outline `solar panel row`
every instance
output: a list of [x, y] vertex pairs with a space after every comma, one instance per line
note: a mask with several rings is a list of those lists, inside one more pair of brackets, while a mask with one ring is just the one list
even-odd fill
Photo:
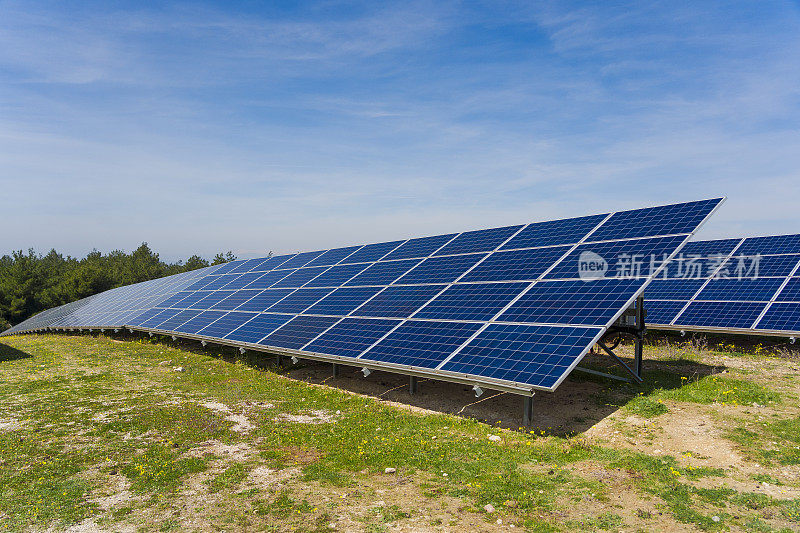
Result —
[[[671, 257], [722, 201], [713, 200], [460, 233], [232, 262], [211, 269], [124, 288], [95, 296], [75, 313], [51, 323], [49, 327], [106, 327], [122, 325], [143, 330], [200, 338], [384, 368], [424, 372], [446, 378], [524, 389], [554, 389], [623, 311], [629, 307], [655, 273], [651, 270], [630, 268], [630, 256]], [[578, 265], [587, 252], [604, 259], [607, 277], [586, 281]]]
[[666, 279], [655, 279], [646, 289], [648, 322], [654, 328], [746, 331], [754, 333], [793, 335], [800, 333], [800, 235], [774, 236], [689, 242], [665, 271]]

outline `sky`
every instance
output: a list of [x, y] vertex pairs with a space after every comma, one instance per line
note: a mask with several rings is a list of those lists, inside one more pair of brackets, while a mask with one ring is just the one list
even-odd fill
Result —
[[698, 239], [800, 232], [800, 5], [796, 2], [415, 2], [177, 2], [0, 2], [0, 254], [31, 247], [81, 256], [92, 250], [134, 249], [144, 240], [167, 261], [228, 250], [244, 258], [492, 227], [723, 196], [729, 200], [701, 230]]

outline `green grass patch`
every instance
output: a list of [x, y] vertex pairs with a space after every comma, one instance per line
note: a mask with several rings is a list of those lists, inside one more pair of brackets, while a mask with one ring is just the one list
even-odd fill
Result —
[[122, 471], [131, 481], [131, 489], [137, 492], [164, 492], [176, 489], [182, 477], [188, 474], [200, 472], [206, 469], [206, 463], [203, 459], [195, 458], [181, 458], [169, 448], [162, 445], [153, 445], [140, 455], [134, 456], [130, 462], [122, 467]]

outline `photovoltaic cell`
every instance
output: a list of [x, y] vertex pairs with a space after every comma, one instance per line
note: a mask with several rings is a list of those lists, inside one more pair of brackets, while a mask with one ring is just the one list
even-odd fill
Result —
[[203, 311], [198, 315], [174, 329], [177, 332], [191, 334], [195, 334], [199, 331], [220, 318], [227, 313], [223, 311]]
[[291, 315], [269, 314], [259, 314], [257, 315], [251, 315], [252, 319], [225, 336], [226, 339], [254, 344], [293, 318]]
[[202, 311], [196, 310], [184, 310], [177, 313], [160, 323], [152, 327], [165, 330], [173, 330], [178, 326], [198, 315]]
[[425, 260], [396, 281], [397, 284], [447, 283], [453, 282], [487, 255], [487, 254], [480, 253], [475, 254], [439, 257], [432, 257]]
[[705, 327], [722, 328], [750, 328], [767, 304], [763, 303], [741, 302], [714, 302], [694, 301], [688, 307], [679, 317], [680, 324], [690, 326], [696, 325]]
[[155, 328], [159, 324], [172, 317], [179, 313], [180, 311], [173, 309], [165, 309], [156, 314], [151, 318], [139, 324], [143, 327], [151, 328]]
[[[496, 252], [465, 275], [462, 281], [466, 282], [489, 281], [532, 281], [538, 279], [544, 272], [564, 255], [571, 248], [568, 246], [553, 247], [527, 250], [520, 250], [501, 252]], [[577, 263], [575, 268], [577, 272]]]
[[297, 314], [301, 313], [316, 302], [334, 290], [331, 288], [310, 288], [308, 289], [299, 289], [284, 298], [269, 308], [267, 309], [271, 312]]
[[409, 316], [426, 302], [432, 298], [446, 286], [444, 285], [420, 285], [418, 286], [398, 286], [388, 287], [367, 302], [354, 313], [357, 316], [395, 318], [405, 318]]
[[301, 268], [272, 285], [273, 288], [298, 288], [303, 286], [311, 280], [326, 271], [330, 267], [313, 267], [311, 268]]
[[698, 226], [713, 210], [719, 204], [719, 200], [704, 200], [706, 201], [693, 202], [619, 212], [614, 214], [593, 233], [591, 237], [592, 241], [635, 238], [675, 234], [683, 234], [693, 232]]
[[247, 301], [259, 294], [262, 291], [256, 290], [240, 290], [232, 294], [211, 307], [212, 309], [227, 310], [234, 310]]
[[403, 324], [363, 354], [361, 358], [366, 360], [421, 367], [426, 368], [434, 368], [482, 326], [478, 323], [444, 322], [431, 321], [419, 322], [414, 321]]
[[675, 319], [678, 314], [686, 305], [687, 301], [657, 300], [652, 300], [646, 299], [645, 303], [646, 317], [646, 322], [650, 322], [654, 324], [670, 324]]
[[257, 258], [244, 261], [235, 268], [228, 271], [231, 273], [245, 273], [254, 270], [257, 266], [266, 260], [263, 258]]
[[372, 285], [385, 285], [390, 284], [400, 277], [420, 262], [422, 260], [416, 259], [407, 260], [383, 262], [375, 263], [346, 283], [345, 286]]
[[784, 281], [781, 279], [765, 278], [754, 279], [733, 279], [712, 279], [705, 287], [695, 298], [695, 300], [757, 301], [769, 301]]
[[259, 343], [269, 346], [292, 349], [299, 349], [339, 320], [340, 318], [333, 317], [311, 316], [301, 316], [296, 317], [269, 335]]
[[217, 291], [213, 291], [200, 300], [194, 303], [190, 308], [199, 309], [209, 309], [215, 305], [229, 296], [233, 294], [233, 291], [224, 291], [221, 290]]
[[269, 289], [259, 293], [250, 300], [243, 303], [238, 307], [238, 310], [243, 311], [255, 311], [259, 312], [264, 311], [272, 306], [294, 291], [294, 289]]
[[433, 300], [416, 314], [416, 318], [421, 318], [437, 320], [471, 320], [486, 321], [490, 320], [512, 300], [528, 287], [529, 283], [494, 283], [490, 284], [468, 284], [451, 286]]
[[277, 268], [284, 268], [283, 265], [284, 263], [295, 256], [297, 254], [288, 254], [290, 255], [274, 256], [269, 258], [265, 261], [252, 270], [262, 272], [270, 271]]
[[312, 267], [317, 266], [326, 266], [335, 265], [360, 248], [360, 246], [353, 246], [349, 247], [332, 249], [325, 252], [318, 257], [307, 264], [306, 266]]
[[275, 270], [262, 274], [244, 288], [251, 289], [266, 289], [289, 275], [293, 274], [296, 270]]
[[338, 356], [355, 358], [366, 349], [401, 322], [400, 320], [345, 318], [342, 321], [332, 327], [315, 340], [304, 347], [305, 351], [321, 353]]
[[580, 281], [566, 281], [538, 282], [506, 311], [499, 317], [499, 321], [556, 324], [605, 325], [619, 312], [644, 283], [642, 279], [607, 279], [588, 282]]
[[203, 286], [203, 290], [216, 290], [220, 289], [224, 286], [235, 280], [240, 275], [233, 274], [224, 275], [215, 277], [211, 282]]
[[800, 331], [800, 303], [776, 303], [771, 305], [762, 319], [757, 325], [757, 329], [770, 330], [795, 331]]
[[322, 255], [323, 251], [315, 251], [313, 252], [306, 252], [297, 254], [293, 257], [280, 265], [281, 269], [295, 268], [299, 268], [305, 266], [312, 261], [321, 255]]
[[800, 278], [791, 278], [784, 288], [778, 294], [775, 301], [788, 302], [800, 302]]
[[752, 255], [758, 254], [765, 255], [792, 253], [797, 253], [800, 248], [800, 234], [793, 234], [791, 235], [786, 235], [746, 238], [741, 246], [737, 250], [737, 254]]
[[585, 244], [579, 246], [553, 268], [544, 278], [551, 279], [573, 279], [579, 277], [578, 265], [581, 254], [585, 252], [591, 252], [598, 255], [608, 262], [608, 272], [607, 277], [647, 277], [651, 274], [650, 267], [650, 261], [652, 257], [657, 268], [661, 266], [661, 262], [675, 250], [683, 240], [682, 236], [667, 237]]
[[586, 328], [555, 326], [542, 326], [491, 324], [442, 367], [442, 370], [530, 384], [546, 388], [554, 387], [569, 368], [587, 349], [601, 332], [602, 328]]
[[[192, 293], [181, 300], [169, 306], [171, 307], [180, 309], [193, 308], [196, 303], [213, 293], [209, 291], [199, 291]], [[167, 307], [163, 304], [159, 304], [158, 307]]]
[[307, 283], [306, 287], [336, 287], [340, 286], [359, 273], [370, 265], [361, 263], [363, 264], [357, 264], [339, 265], [331, 267], [329, 269]]
[[521, 228], [521, 225], [517, 225], [462, 233], [433, 255], [435, 256], [479, 252], [491, 251], [499, 246]]
[[705, 257], [711, 255], [722, 255], [726, 256], [733, 252], [734, 248], [738, 245], [741, 239], [718, 239], [720, 240], [698, 241], [688, 242], [679, 253], [677, 257], [697, 255]]
[[645, 296], [649, 303], [652, 300], [667, 300], [674, 299], [687, 301], [693, 297], [706, 281], [703, 279], [656, 279], [649, 284], [645, 291]]
[[239, 312], [230, 312], [197, 332], [197, 334], [212, 337], [223, 338], [246, 322], [250, 320], [255, 316], [251, 313]]
[[227, 274], [240, 267], [243, 263], [247, 262], [244, 260], [237, 260], [220, 265], [214, 272], [216, 274]]
[[342, 315], [346, 315], [352, 312], [358, 307], [381, 290], [381, 287], [346, 287], [337, 289], [306, 310], [305, 314]]
[[429, 256], [453, 238], [457, 234], [448, 234], [414, 239], [409, 240], [400, 246], [384, 258], [385, 260], [417, 258]]
[[262, 276], [262, 273], [257, 272], [248, 273], [242, 274], [238, 277], [220, 288], [227, 290], [236, 290], [244, 288], [257, 279]]
[[529, 225], [501, 248], [502, 250], [569, 244], [577, 243], [602, 222], [608, 215], [597, 215], [551, 221], [535, 223]]
[[358, 250], [341, 261], [339, 264], [360, 263], [377, 261], [395, 249], [405, 241], [391, 241], [393, 242], [388, 242], [365, 245]]

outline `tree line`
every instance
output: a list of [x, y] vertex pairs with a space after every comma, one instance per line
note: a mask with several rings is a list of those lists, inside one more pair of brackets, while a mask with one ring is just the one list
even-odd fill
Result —
[[194, 254], [185, 261], [166, 263], [145, 242], [136, 249], [129, 254], [119, 249], [106, 254], [94, 250], [82, 259], [63, 255], [54, 249], [43, 255], [31, 248], [26, 253], [21, 250], [0, 257], [0, 332], [20, 322], [41, 311], [114, 288], [223, 263], [237, 259], [232, 252], [219, 253], [210, 261]]

